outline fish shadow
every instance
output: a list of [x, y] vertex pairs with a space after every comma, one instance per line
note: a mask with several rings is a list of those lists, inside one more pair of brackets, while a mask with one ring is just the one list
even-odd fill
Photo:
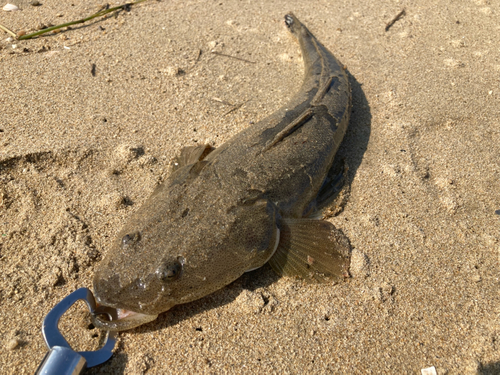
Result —
[[359, 82], [347, 71], [352, 93], [352, 110], [349, 125], [343, 140], [335, 156], [334, 160], [326, 178], [327, 187], [325, 197], [320, 189], [318, 209], [323, 210], [324, 218], [335, 216], [342, 212], [349, 199], [351, 184], [362, 161], [370, 137], [371, 127], [371, 114], [369, 105]]
[[270, 285], [277, 281], [280, 277], [267, 264], [257, 270], [251, 271], [244, 274], [232, 283], [221, 289], [209, 295], [195, 301], [180, 305], [175, 306], [171, 309], [161, 314], [155, 321], [138, 327], [130, 331], [134, 333], [147, 333], [174, 326], [187, 319], [207, 311], [221, 307], [234, 302], [239, 295], [245, 290], [253, 291]]
[[369, 141], [371, 130], [371, 114], [368, 102], [359, 82], [346, 70], [350, 84], [352, 95], [352, 107], [349, 125], [343, 140], [336, 154], [331, 167], [326, 176], [325, 181], [317, 197], [317, 208], [324, 220], [325, 219], [339, 215], [343, 210], [349, 200], [352, 182], [362, 161]]
[[485, 364], [481, 364], [480, 367], [477, 372], [478, 375], [495, 375], [500, 374], [500, 362], [490, 362], [492, 363]]
[[371, 132], [371, 123], [372, 119], [370, 107], [367, 99], [362, 89], [362, 86], [348, 70], [346, 70], [351, 87], [352, 93], [352, 109], [351, 116], [348, 128], [341, 145], [336, 155], [335, 159], [345, 159], [349, 168], [348, 177], [348, 183], [351, 183], [361, 163], [368, 144]]
[[129, 361], [129, 357], [124, 351], [124, 344], [122, 340], [119, 340], [116, 347], [115, 347], [113, 355], [110, 360], [107, 361], [100, 365], [91, 368], [87, 368], [83, 373], [87, 375], [108, 374], [124, 374]]

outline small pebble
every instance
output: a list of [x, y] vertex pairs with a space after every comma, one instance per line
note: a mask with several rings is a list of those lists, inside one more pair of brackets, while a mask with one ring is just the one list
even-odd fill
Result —
[[471, 278], [472, 281], [478, 283], [478, 282], [482, 281], [482, 279], [478, 271], [476, 269], [476, 271], [472, 273]]
[[38, 1], [32, 1], [31, 0], [30, 5], [35, 6], [39, 6], [42, 4]]
[[20, 340], [16, 338], [14, 338], [10, 340], [6, 343], [6, 349], [11, 350], [13, 350], [19, 346], [20, 342]]
[[453, 68], [457, 68], [464, 67], [465, 65], [462, 61], [451, 58], [447, 58], [449, 59], [444, 59], [443, 62], [446, 66]]
[[421, 374], [424, 375], [437, 375], [437, 374], [436, 370], [434, 366], [432, 366], [427, 368], [421, 369]]
[[137, 159], [145, 154], [145, 151], [143, 146], [139, 144], [130, 144], [126, 143], [128, 144], [123, 144], [117, 147], [115, 150], [116, 159], [120, 161], [129, 162], [133, 160], [133, 159]]
[[454, 40], [453, 41], [452, 39], [451, 44], [454, 48], [458, 48], [465, 47], [465, 43], [464, 40], [458, 39]]
[[143, 167], [150, 166], [156, 163], [157, 163], [157, 159], [154, 157], [150, 155], [146, 156], [141, 156], [138, 160], [138, 162], [139, 166]]
[[51, 270], [44, 275], [40, 281], [40, 285], [43, 289], [44, 288], [54, 287], [59, 284], [62, 279], [63, 281], [63, 276], [62, 271], [60, 267], [54, 266]]
[[176, 76], [181, 74], [182, 70], [180, 68], [171, 66], [167, 66], [169, 67], [165, 68], [165, 73], [170, 76]]
[[224, 43], [219, 41], [217, 41], [213, 40], [215, 41], [210, 41], [208, 44], [208, 46], [212, 53], [217, 52], [222, 52], [224, 45]]
[[151, 368], [154, 364], [154, 358], [148, 354], [139, 353], [131, 357], [127, 364], [127, 370], [130, 370], [132, 373], [140, 375], [146, 374]]

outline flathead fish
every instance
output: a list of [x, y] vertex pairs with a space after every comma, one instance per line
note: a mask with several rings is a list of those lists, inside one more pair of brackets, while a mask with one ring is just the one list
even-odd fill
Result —
[[216, 149], [209, 146], [187, 147], [182, 150], [169, 177], [130, 218], [114, 242], [95, 274], [94, 291], [98, 304], [118, 309], [120, 319], [110, 322], [94, 317], [95, 325], [108, 330], [122, 330], [132, 328], [155, 319], [157, 315], [177, 305], [196, 300], [224, 287], [248, 271], [259, 268], [268, 262], [280, 275], [295, 275], [314, 281], [340, 280], [349, 274], [350, 248], [347, 238], [328, 221], [314, 219], [333, 190], [325, 180], [348, 125], [351, 109], [351, 91], [347, 75], [342, 65], [310, 32], [292, 13], [285, 15], [285, 24], [300, 46], [305, 68], [305, 76], [301, 87], [287, 105], [268, 117], [244, 130]]

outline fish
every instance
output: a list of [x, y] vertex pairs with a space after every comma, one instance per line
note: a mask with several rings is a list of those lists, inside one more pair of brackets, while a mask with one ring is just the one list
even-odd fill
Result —
[[351, 88], [345, 68], [291, 12], [285, 15], [285, 25], [300, 47], [305, 70], [303, 82], [298, 91], [284, 107], [253, 125], [248, 127], [217, 148], [208, 145], [190, 146], [183, 148], [173, 164], [171, 174], [131, 216], [113, 242], [94, 274], [93, 289], [97, 303], [104, 308], [117, 309], [118, 319], [110, 320], [96, 314], [93, 318], [94, 326], [111, 331], [119, 331], [133, 328], [156, 319], [158, 315], [177, 305], [197, 300], [228, 285], [245, 273], [259, 268], [268, 263], [279, 275], [300, 277], [311, 282], [339, 282], [349, 276], [351, 246], [346, 236], [331, 223], [319, 218], [322, 208], [336, 190], [328, 176], [336, 154], [348, 127], [352, 104]]

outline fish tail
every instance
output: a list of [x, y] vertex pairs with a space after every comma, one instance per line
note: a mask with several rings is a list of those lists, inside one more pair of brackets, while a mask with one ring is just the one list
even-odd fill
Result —
[[293, 13], [290, 12], [285, 15], [285, 24], [288, 29], [300, 46], [305, 68], [306, 76], [310, 75], [312, 76], [321, 74], [325, 67], [323, 61], [327, 54], [326, 50], [307, 28], [307, 27], [302, 24]]

